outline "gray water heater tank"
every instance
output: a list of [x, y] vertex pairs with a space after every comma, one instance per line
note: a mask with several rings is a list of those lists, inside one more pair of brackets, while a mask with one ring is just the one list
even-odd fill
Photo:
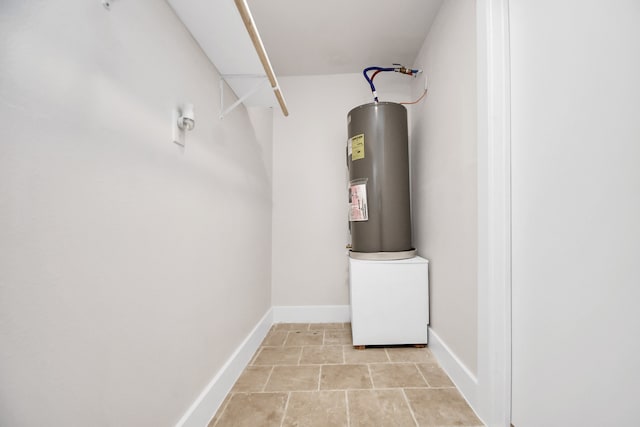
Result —
[[411, 226], [409, 180], [407, 109], [400, 104], [389, 102], [382, 102], [362, 105], [351, 110], [348, 115], [348, 129], [347, 162], [349, 170], [349, 215], [352, 243], [351, 257], [361, 259], [401, 259], [412, 258], [415, 254], [411, 239]]

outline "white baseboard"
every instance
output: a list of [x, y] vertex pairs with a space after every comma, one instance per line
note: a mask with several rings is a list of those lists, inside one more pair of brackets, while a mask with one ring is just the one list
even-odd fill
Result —
[[[275, 306], [271, 308], [267, 312], [214, 377], [177, 423], [175, 427], [202, 427], [207, 425], [225, 399], [235, 382], [246, 367], [268, 332], [273, 323], [334, 323], [350, 321], [350, 305], [330, 305], [326, 306]], [[429, 327], [429, 347], [441, 366], [453, 381], [465, 399], [476, 412], [478, 382], [476, 377], [460, 360], [433, 330]]]
[[[203, 427], [207, 425], [218, 409], [240, 375], [246, 367], [263, 340], [274, 323], [337, 323], [350, 321], [350, 305], [328, 305], [326, 306], [275, 306], [268, 310], [263, 317], [209, 383], [177, 423], [175, 427]], [[460, 360], [433, 330], [429, 327], [429, 347], [441, 366], [453, 381], [465, 399], [476, 412], [478, 382], [476, 377]]]
[[273, 319], [274, 323], [341, 323], [350, 321], [350, 305], [320, 305], [318, 306], [276, 306], [272, 307], [273, 311]]
[[441, 366], [453, 381], [460, 392], [477, 414], [478, 404], [477, 398], [478, 382], [477, 378], [452, 351], [438, 335], [429, 327], [429, 348], [436, 358]]
[[350, 321], [350, 305], [341, 306], [329, 305], [327, 306], [276, 306], [271, 308], [267, 312], [205, 388], [177, 423], [175, 427], [205, 427], [214, 415], [264, 339], [273, 323], [334, 323]]
[[269, 309], [263, 317], [240, 345], [205, 388], [177, 423], [175, 427], [206, 427], [237, 380], [250, 361], [264, 339], [273, 323], [273, 310]]

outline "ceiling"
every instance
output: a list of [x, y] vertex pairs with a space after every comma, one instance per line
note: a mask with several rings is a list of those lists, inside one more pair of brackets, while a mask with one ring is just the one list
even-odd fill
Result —
[[[418, 53], [443, 0], [247, 0], [254, 21], [275, 72], [276, 76], [358, 73], [368, 66], [390, 66], [395, 62], [409, 67], [421, 65], [412, 63]], [[167, 0], [173, 9], [217, 69], [225, 82], [241, 102], [248, 106], [276, 106], [277, 102], [258, 56], [233, 0]], [[222, 90], [221, 117], [235, 107]]]
[[350, 73], [359, 72], [371, 65], [389, 66], [393, 63], [400, 63], [410, 68], [420, 49], [443, 0], [247, 0], [251, 12], [275, 72], [277, 76]]

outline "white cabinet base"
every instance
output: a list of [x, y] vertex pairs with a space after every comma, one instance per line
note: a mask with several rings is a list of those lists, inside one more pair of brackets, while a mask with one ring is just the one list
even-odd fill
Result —
[[420, 257], [415, 257], [410, 259], [389, 261], [349, 260], [352, 335], [354, 346], [379, 345], [424, 344], [428, 342], [429, 305], [428, 286], [428, 261]]

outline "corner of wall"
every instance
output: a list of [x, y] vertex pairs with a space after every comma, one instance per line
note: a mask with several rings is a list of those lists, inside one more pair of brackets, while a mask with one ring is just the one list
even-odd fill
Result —
[[206, 426], [220, 407], [232, 387], [248, 364], [267, 334], [273, 322], [273, 311], [271, 307], [211, 380], [177, 423], [175, 427], [199, 427]]
[[429, 348], [438, 361], [441, 366], [454, 383], [462, 395], [479, 418], [481, 418], [478, 412], [478, 398], [479, 390], [477, 378], [451, 349], [431, 327], [429, 327]]

